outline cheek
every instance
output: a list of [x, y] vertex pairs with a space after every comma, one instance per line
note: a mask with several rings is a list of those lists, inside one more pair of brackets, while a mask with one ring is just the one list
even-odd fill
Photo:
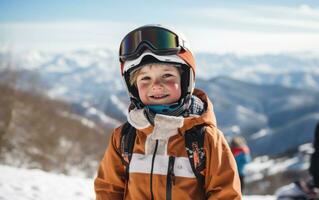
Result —
[[145, 83], [141, 83], [137, 85], [138, 91], [145, 92], [149, 89], [150, 85], [151, 84]]
[[179, 83], [175, 81], [168, 81], [166, 84], [166, 88], [170, 91], [171, 95], [171, 97], [175, 99], [179, 99], [181, 95], [181, 87]]
[[138, 84], [137, 87], [139, 95], [141, 99], [145, 96], [148, 90], [148, 85], [146, 84]]
[[168, 89], [173, 90], [181, 90], [180, 84], [178, 82], [174, 81], [167, 81], [165, 84]]

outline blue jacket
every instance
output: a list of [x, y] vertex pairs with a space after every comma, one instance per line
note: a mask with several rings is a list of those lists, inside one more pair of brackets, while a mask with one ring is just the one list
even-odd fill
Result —
[[250, 162], [251, 160], [250, 152], [248, 147], [236, 147], [232, 148], [232, 151], [236, 161], [237, 165], [238, 172], [240, 176], [244, 176], [245, 174], [244, 167], [245, 169], [246, 164]]

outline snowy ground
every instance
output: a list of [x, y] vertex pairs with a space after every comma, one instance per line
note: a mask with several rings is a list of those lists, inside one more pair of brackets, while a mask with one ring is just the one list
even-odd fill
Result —
[[[0, 200], [94, 200], [95, 198], [93, 187], [93, 179], [87, 179], [62, 175], [55, 174], [44, 172], [40, 170], [29, 170], [0, 165]], [[274, 196], [245, 196], [242, 200], [275, 200]]]
[[32, 170], [20, 169], [7, 166], [0, 165], [0, 200], [74, 200], [92, 200], [95, 198], [93, 188], [93, 179], [88, 179], [73, 177], [69, 177], [64, 175], [60, 175], [44, 172], [40, 170]]

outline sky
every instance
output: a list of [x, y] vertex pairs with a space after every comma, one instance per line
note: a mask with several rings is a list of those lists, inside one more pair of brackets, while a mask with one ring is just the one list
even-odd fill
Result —
[[50, 0], [46, 1], [36, 0], [23, 1], [19, 0], [0, 0], [0, 49], [15, 51], [35, 50], [61, 52], [83, 49], [108, 49], [117, 52], [120, 41], [128, 32], [137, 27], [147, 24], [162, 24], [176, 29], [186, 35], [194, 52], [207, 52], [219, 54], [231, 53], [238, 54], [270, 54], [293, 52], [319, 52], [319, 0], [302, 1], [294, 0], [269, 1], [249, 0], [212, 1], [173, 0], [149, 1], [143, 0], [127, 1], [123, 0], [117, 1], [98, 0], [94, 1], [84, 0], [65, 1], [59, 0]]

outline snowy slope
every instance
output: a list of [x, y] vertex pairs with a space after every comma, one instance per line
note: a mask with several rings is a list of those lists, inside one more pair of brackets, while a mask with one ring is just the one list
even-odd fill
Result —
[[[91, 200], [95, 199], [94, 188], [93, 183], [93, 179], [87, 179], [67, 176], [59, 174], [53, 174], [41, 171], [36, 169], [30, 170], [15, 168], [7, 166], [0, 165], [0, 199], [3, 200], [72, 200]], [[242, 200], [273, 200], [276, 198], [272, 196], [245, 196]]]
[[63, 200], [93, 200], [94, 198], [93, 183], [93, 179], [88, 179], [73, 177], [69, 177], [64, 175], [52, 174], [37, 169], [31, 170], [15, 168], [7, 166], [0, 166], [0, 200], [25, 200], [29, 199], [36, 200]]

